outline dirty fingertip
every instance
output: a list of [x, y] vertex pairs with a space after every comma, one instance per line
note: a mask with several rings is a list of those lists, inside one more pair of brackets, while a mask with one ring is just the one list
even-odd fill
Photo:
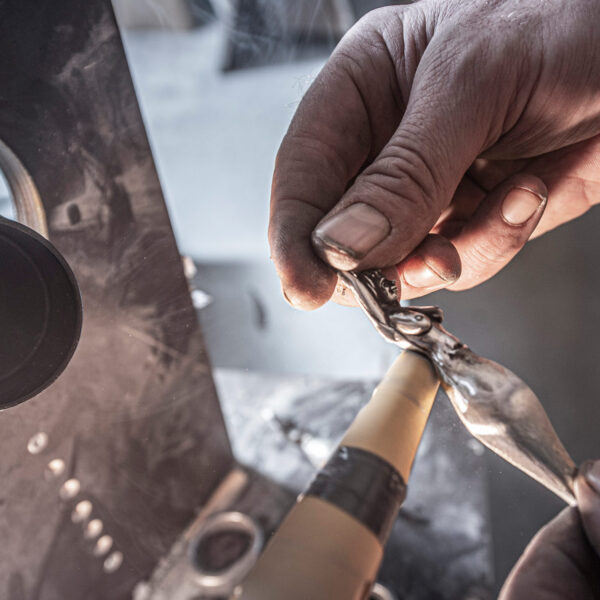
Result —
[[317, 309], [331, 299], [336, 289], [337, 277], [333, 271], [328, 269], [323, 273], [315, 273], [306, 281], [295, 278], [291, 281], [282, 280], [282, 294], [287, 303], [294, 308], [305, 311], [309, 311]]
[[387, 237], [392, 227], [386, 216], [373, 207], [361, 202], [356, 202], [343, 210], [332, 215], [328, 215], [321, 221], [312, 234], [312, 243], [317, 253], [323, 261], [340, 270], [351, 270], [358, 266], [360, 262], [370, 251]]

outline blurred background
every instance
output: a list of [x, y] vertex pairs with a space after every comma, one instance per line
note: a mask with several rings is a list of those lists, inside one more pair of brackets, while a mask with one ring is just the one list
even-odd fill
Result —
[[[276, 150], [300, 99], [343, 34], [367, 11], [389, 3], [359, 0], [114, 0], [125, 48], [175, 233], [192, 287], [192, 295], [208, 347], [232, 443], [240, 460], [295, 488], [311, 474], [296, 465], [290, 454], [277, 454], [265, 436], [264, 422], [269, 421], [318, 465], [341, 432], [326, 426], [339, 418], [335, 408], [343, 396], [347, 423], [398, 352], [384, 342], [358, 310], [329, 305], [313, 313], [298, 313], [284, 302], [270, 261], [266, 235], [270, 181]], [[422, 301], [443, 307], [448, 329], [481, 354], [498, 361], [518, 373], [540, 397], [563, 442], [577, 462], [600, 455], [598, 387], [600, 265], [597, 256], [600, 214], [594, 212], [532, 243], [496, 278], [474, 290], [457, 294], [440, 292]], [[415, 467], [417, 493], [438, 493], [437, 500], [423, 506], [443, 512], [439, 497], [455, 497], [467, 510], [444, 516], [458, 531], [476, 528], [472, 536], [485, 552], [465, 552], [476, 573], [475, 585], [449, 595], [428, 597], [484, 598], [499, 586], [535, 531], [560, 510], [562, 504], [547, 491], [467, 437], [441, 394], [426, 447]], [[9, 192], [0, 177], [0, 213], [13, 215]], [[440, 570], [452, 576], [452, 553]], [[413, 515], [426, 511], [413, 494]], [[398, 544], [397, 571], [407, 550]], [[469, 513], [485, 520], [474, 525]], [[274, 409], [286, 417], [273, 420]]]
[[[363, 14], [384, 2], [339, 0], [277, 1], [273, 0], [203, 1], [171, 0], [167, 3], [125, 0], [114, 4], [124, 35], [126, 50], [181, 253], [191, 256], [198, 265], [201, 290], [214, 299], [200, 315], [214, 365], [302, 374], [377, 376], [390, 363], [395, 351], [382, 344], [362, 315], [329, 307], [312, 315], [291, 311], [282, 301], [278, 281], [270, 263], [266, 233], [270, 184], [276, 150], [300, 99], [345, 31]], [[348, 355], [347, 348], [362, 345], [364, 350]], [[204, 296], [196, 295], [200, 302], [208, 301]]]

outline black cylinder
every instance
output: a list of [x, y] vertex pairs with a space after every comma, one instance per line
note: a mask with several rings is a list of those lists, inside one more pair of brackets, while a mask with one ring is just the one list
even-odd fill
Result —
[[80, 336], [82, 317], [81, 299], [74, 275], [63, 257], [51, 243], [33, 230], [19, 223], [0, 217], [0, 409], [11, 407], [36, 395], [53, 382], [65, 368], [73, 354]]

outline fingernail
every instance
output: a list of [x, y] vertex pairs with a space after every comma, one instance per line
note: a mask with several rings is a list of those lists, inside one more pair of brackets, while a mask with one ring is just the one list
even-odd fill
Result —
[[585, 461], [580, 470], [580, 474], [584, 477], [589, 486], [598, 494], [600, 494], [600, 460], [592, 461]]
[[353, 269], [367, 253], [388, 236], [391, 228], [388, 219], [376, 209], [364, 203], [356, 203], [323, 222], [316, 228], [313, 234], [313, 243], [323, 258], [333, 266], [342, 269]]
[[456, 278], [446, 278], [435, 270], [421, 257], [416, 256], [408, 260], [402, 272], [403, 277], [407, 284], [416, 288], [431, 288], [443, 286], [454, 282]]
[[526, 188], [518, 187], [511, 190], [504, 199], [501, 210], [503, 219], [510, 225], [516, 226], [522, 225], [528, 221], [546, 201], [546, 197]]
[[282, 288], [282, 294], [284, 298], [288, 305], [297, 310], [303, 310], [304, 307], [301, 301], [288, 293], [285, 289]]

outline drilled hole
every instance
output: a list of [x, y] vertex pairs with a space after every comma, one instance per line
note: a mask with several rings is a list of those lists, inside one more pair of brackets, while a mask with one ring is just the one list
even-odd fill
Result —
[[92, 512], [93, 506], [91, 502], [87, 500], [83, 500], [78, 503], [75, 507], [72, 513], [71, 518], [74, 523], [82, 523], [86, 521], [90, 516]]
[[103, 556], [109, 552], [113, 544], [113, 540], [111, 536], [107, 535], [103, 535], [98, 539], [94, 548], [93, 553], [96, 556]]
[[73, 478], [66, 481], [61, 488], [59, 492], [60, 498], [64, 500], [68, 500], [73, 498], [79, 494], [81, 487], [81, 485], [78, 479]]
[[67, 216], [71, 225], [75, 225], [79, 223], [82, 219], [81, 212], [77, 204], [70, 204], [67, 209]]
[[50, 461], [47, 466], [45, 472], [46, 479], [50, 480], [60, 476], [64, 473], [66, 467], [65, 462], [61, 459], [56, 458]]
[[48, 441], [48, 435], [44, 432], [38, 432], [30, 438], [27, 445], [27, 449], [30, 454], [36, 455], [42, 452], [47, 447]]
[[87, 539], [93, 539], [99, 536], [103, 529], [103, 522], [99, 519], [92, 519], [86, 526], [84, 530], [84, 537]]
[[113, 551], [105, 560], [103, 566], [105, 572], [110, 573], [117, 571], [121, 565], [123, 561], [123, 554], [118, 551]]
[[253, 541], [252, 537], [248, 532], [240, 531], [217, 531], [207, 534], [198, 544], [194, 558], [196, 563], [201, 570], [206, 573], [218, 573], [225, 570], [247, 553]]

